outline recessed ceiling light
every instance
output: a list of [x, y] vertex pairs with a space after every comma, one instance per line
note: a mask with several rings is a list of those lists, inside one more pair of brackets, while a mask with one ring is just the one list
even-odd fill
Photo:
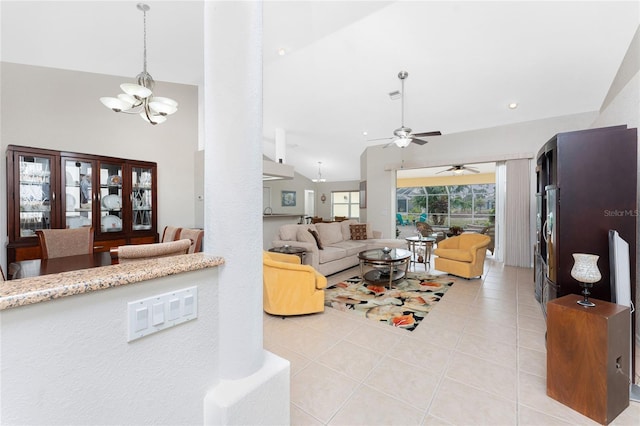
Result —
[[368, 132], [366, 131], [364, 131], [362, 132], [363, 136], [367, 136], [368, 134]]
[[516, 109], [518, 107], [518, 103], [514, 102], [513, 102], [508, 105], [508, 107], [511, 109]]
[[287, 53], [286, 52], [285, 48], [279, 48], [278, 51], [278, 55], [283, 56]]

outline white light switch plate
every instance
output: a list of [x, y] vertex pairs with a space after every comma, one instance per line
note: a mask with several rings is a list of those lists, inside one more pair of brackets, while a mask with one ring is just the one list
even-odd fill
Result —
[[127, 341], [132, 341], [153, 333], [160, 331], [197, 318], [197, 286], [190, 287], [142, 299], [128, 303], [128, 337]]

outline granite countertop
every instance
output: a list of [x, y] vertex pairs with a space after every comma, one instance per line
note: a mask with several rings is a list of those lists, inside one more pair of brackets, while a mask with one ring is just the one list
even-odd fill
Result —
[[8, 281], [0, 283], [0, 310], [21, 306], [118, 286], [131, 284], [161, 277], [218, 266], [224, 264], [224, 259], [202, 253], [196, 253], [141, 261], [100, 267]]

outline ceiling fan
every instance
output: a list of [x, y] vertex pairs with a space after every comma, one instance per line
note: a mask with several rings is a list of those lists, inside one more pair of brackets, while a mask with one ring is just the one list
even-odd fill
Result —
[[462, 174], [465, 170], [474, 173], [479, 173], [479, 170], [471, 167], [468, 167], [464, 165], [453, 165], [449, 168], [436, 173], [437, 174], [451, 171], [455, 174]]
[[400, 71], [397, 76], [401, 81], [401, 127], [393, 131], [394, 137], [374, 139], [368, 140], [371, 141], [390, 139], [393, 140], [382, 148], [385, 148], [393, 144], [401, 148], [405, 148], [411, 143], [415, 143], [419, 145], [423, 145], [427, 143], [427, 141], [422, 139], [417, 138], [428, 136], [436, 136], [441, 135], [440, 131], [425, 132], [419, 133], [412, 133], [412, 129], [404, 126], [404, 81], [408, 76], [408, 72], [404, 71]]

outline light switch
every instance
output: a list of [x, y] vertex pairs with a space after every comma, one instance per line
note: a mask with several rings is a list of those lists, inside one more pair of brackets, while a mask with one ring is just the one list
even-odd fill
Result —
[[140, 331], [146, 329], [148, 326], [148, 311], [147, 307], [143, 307], [136, 309], [135, 325], [134, 330], [136, 331]]
[[194, 304], [195, 300], [193, 295], [186, 295], [184, 298], [184, 310], [183, 315], [185, 316], [192, 315], [194, 312]]
[[153, 305], [152, 310], [152, 326], [156, 326], [163, 323], [164, 321], [164, 303], [160, 302]]
[[176, 298], [177, 299], [171, 299], [169, 302], [169, 309], [168, 320], [174, 320], [180, 317], [180, 300]]

